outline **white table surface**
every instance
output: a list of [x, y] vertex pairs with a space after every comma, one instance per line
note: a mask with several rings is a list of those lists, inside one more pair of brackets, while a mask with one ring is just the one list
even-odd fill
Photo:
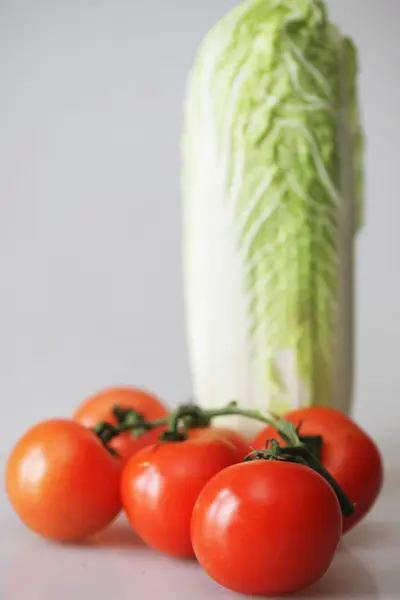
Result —
[[[59, 546], [43, 540], [27, 531], [11, 511], [3, 492], [0, 505], [0, 564], [1, 600], [84, 600], [189, 600], [223, 600], [244, 597], [224, 589], [208, 578], [195, 561], [182, 561], [170, 559], [148, 549], [135, 537], [124, 519], [120, 519], [100, 535], [80, 546]], [[381, 498], [369, 517], [357, 528], [346, 536], [331, 568], [319, 583], [299, 596], [304, 599], [313, 598], [368, 600], [400, 600], [400, 470], [392, 444], [384, 449], [386, 469], [386, 481]]]

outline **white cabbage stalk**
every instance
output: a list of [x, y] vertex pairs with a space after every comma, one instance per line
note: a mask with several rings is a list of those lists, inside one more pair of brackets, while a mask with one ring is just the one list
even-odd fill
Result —
[[[280, 413], [288, 409], [308, 405], [330, 405], [349, 413], [353, 387], [353, 243], [362, 215], [362, 134], [359, 122], [356, 92], [356, 51], [351, 41], [329, 22], [324, 4], [318, 0], [250, 0], [232, 10], [208, 33], [201, 45], [189, 80], [182, 145], [183, 157], [183, 232], [184, 282], [188, 343], [194, 398], [203, 407], [220, 406], [233, 399], [248, 407]], [[240, 419], [235, 423], [250, 432], [255, 424]]]

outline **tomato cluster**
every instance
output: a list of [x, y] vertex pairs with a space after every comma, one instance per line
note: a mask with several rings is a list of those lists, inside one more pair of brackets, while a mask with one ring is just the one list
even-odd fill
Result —
[[[267, 426], [251, 441], [232, 429], [214, 427], [206, 421], [200, 426], [194, 422], [190, 429], [172, 427], [167, 407], [154, 395], [137, 388], [109, 388], [89, 398], [78, 407], [71, 419], [53, 419], [35, 425], [17, 443], [8, 460], [6, 472], [6, 489], [13, 508], [28, 528], [42, 536], [64, 542], [84, 539], [109, 525], [123, 509], [133, 529], [149, 547], [174, 557], [195, 557], [204, 570], [218, 583], [235, 591], [250, 594], [277, 595], [295, 592], [312, 584], [324, 574], [332, 562], [342, 534], [358, 523], [375, 503], [382, 485], [382, 461], [378, 448], [370, 437], [348, 417], [333, 409], [314, 407], [293, 411]], [[293, 446], [285, 433], [288, 425], [298, 443]], [[352, 511], [345, 513], [342, 495]], [[124, 414], [135, 420], [124, 420]]]

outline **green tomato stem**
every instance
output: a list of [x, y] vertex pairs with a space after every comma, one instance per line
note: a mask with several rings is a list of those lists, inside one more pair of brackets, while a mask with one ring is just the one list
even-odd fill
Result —
[[177, 430], [184, 423], [189, 423], [191, 427], [204, 427], [209, 425], [214, 418], [222, 416], [232, 416], [236, 415], [245, 417], [262, 422], [262, 423], [276, 427], [279, 423], [267, 415], [264, 414], [260, 411], [240, 408], [236, 402], [230, 402], [229, 404], [220, 408], [212, 409], [203, 409], [196, 405], [183, 405], [171, 412], [168, 422], [171, 430]]
[[308, 466], [320, 474], [330, 485], [333, 489], [338, 499], [342, 512], [343, 516], [348, 517], [354, 513], [355, 507], [339, 484], [329, 472], [306, 446], [302, 446], [301, 452]]

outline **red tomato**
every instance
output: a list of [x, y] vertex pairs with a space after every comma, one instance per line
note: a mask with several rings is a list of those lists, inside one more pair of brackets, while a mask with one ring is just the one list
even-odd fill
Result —
[[213, 437], [221, 437], [231, 443], [235, 448], [237, 452], [237, 462], [241, 462], [246, 456], [252, 452], [249, 442], [245, 436], [233, 429], [218, 427], [201, 427], [188, 430], [188, 437], [191, 438], [201, 437], [201, 439], [209, 439]]
[[219, 473], [207, 483], [200, 494], [193, 511], [191, 529], [192, 541], [196, 557], [209, 576], [225, 587], [238, 592], [255, 595], [279, 595], [295, 592], [312, 584], [326, 572], [332, 561], [340, 540], [342, 519], [339, 503], [330, 485], [318, 474], [306, 466], [282, 461], [259, 460], [235, 465]]
[[[128, 387], [117, 387], [104, 390], [86, 399], [75, 411], [73, 418], [88, 428], [92, 428], [101, 421], [106, 421], [113, 424], [117, 423], [112, 411], [115, 405], [125, 408], [132, 408], [150, 421], [160, 419], [168, 415], [168, 411], [161, 401], [152, 394], [139, 389]], [[156, 443], [163, 428], [157, 428], [147, 432], [137, 439], [129, 432], [122, 433], [111, 441], [110, 445], [119, 455], [124, 463], [134, 454], [143, 447]]]
[[199, 438], [178, 442], [167, 442], [145, 448], [130, 459], [122, 473], [121, 490], [122, 504], [132, 527], [147, 545], [169, 555], [179, 557], [188, 557], [194, 555], [190, 537], [190, 524], [193, 507], [202, 488], [211, 477], [226, 467], [236, 462], [236, 452], [233, 446], [221, 438], [203, 440]]
[[[311, 407], [291, 411], [283, 417], [297, 426], [301, 424], [300, 435], [320, 435], [323, 439], [321, 462], [341, 486], [351, 501], [356, 504], [354, 513], [350, 517], [343, 518], [343, 532], [347, 531], [362, 519], [370, 510], [378, 496], [383, 482], [383, 467], [380, 453], [375, 443], [363, 430], [344, 414], [336, 410], [325, 407]], [[271, 427], [265, 427], [255, 438], [251, 445], [256, 449], [265, 448], [265, 443], [268, 438], [276, 438], [284, 445], [275, 429]]]
[[38, 534], [59, 541], [73, 541], [80, 540], [102, 529], [116, 517], [121, 508], [119, 489], [121, 470], [120, 461], [112, 456], [104, 447], [94, 433], [72, 420], [56, 419], [42, 422], [33, 427], [19, 440], [8, 459], [6, 471], [6, 489], [11, 505], [25, 525]]

